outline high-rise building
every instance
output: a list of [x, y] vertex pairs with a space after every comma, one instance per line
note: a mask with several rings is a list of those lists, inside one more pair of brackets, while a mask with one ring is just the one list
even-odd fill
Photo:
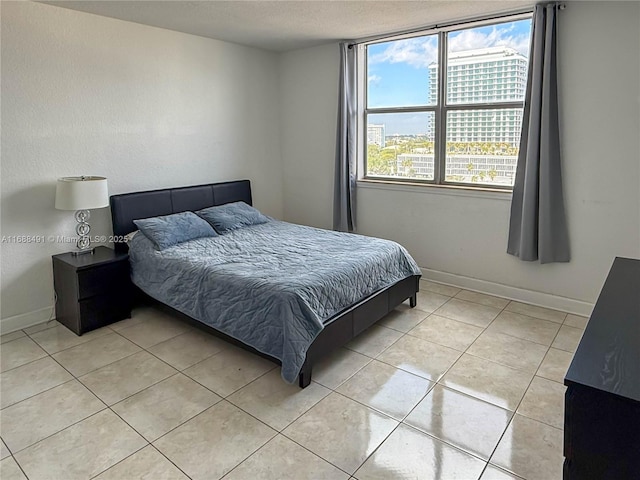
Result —
[[[503, 46], [453, 52], [449, 54], [447, 66], [447, 101], [448, 105], [523, 101], [527, 82], [527, 58], [512, 48]], [[494, 109], [468, 111], [462, 110], [449, 110], [446, 118], [447, 142], [500, 142], [518, 146], [522, 119], [522, 108]], [[429, 103], [435, 103], [437, 96], [437, 80], [438, 64], [434, 63], [429, 66]], [[430, 125], [428, 134], [431, 139], [435, 138], [435, 125]]]
[[385, 147], [385, 124], [367, 124], [367, 144], [375, 144], [382, 148]]

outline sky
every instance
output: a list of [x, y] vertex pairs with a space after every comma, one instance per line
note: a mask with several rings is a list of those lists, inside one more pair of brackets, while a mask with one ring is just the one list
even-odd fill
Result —
[[[372, 44], [367, 47], [368, 69], [367, 75], [368, 87], [368, 104], [369, 108], [382, 107], [428, 105], [428, 66], [437, 61], [438, 54], [437, 35], [431, 35], [390, 42]], [[495, 46], [508, 46], [528, 57], [531, 21], [527, 19], [519, 21], [455, 31], [448, 34], [449, 53], [471, 49]], [[388, 114], [383, 116], [377, 115], [370, 119], [370, 123], [385, 123], [385, 135], [400, 134], [418, 134], [426, 132], [425, 118], [427, 114]]]

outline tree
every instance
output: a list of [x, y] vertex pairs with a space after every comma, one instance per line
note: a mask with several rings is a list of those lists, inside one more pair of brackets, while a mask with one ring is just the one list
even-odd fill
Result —
[[396, 157], [395, 148], [387, 148], [389, 147], [382, 148], [376, 144], [367, 144], [367, 173], [375, 175], [393, 175], [396, 171]]
[[[367, 173], [372, 175], [393, 176], [399, 175], [413, 178], [419, 174], [415, 171], [414, 160], [399, 156], [405, 154], [428, 155], [435, 154], [436, 146], [434, 141], [429, 139], [426, 135], [394, 135], [386, 137], [386, 144], [384, 148], [374, 144], [368, 145], [367, 152]], [[446, 175], [447, 181], [466, 182], [494, 182], [501, 179], [507, 173], [498, 171], [490, 162], [482, 169], [483, 161], [474, 162], [473, 156], [505, 157], [517, 157], [519, 146], [506, 142], [473, 141], [469, 142], [455, 141], [447, 141], [445, 147], [447, 157], [460, 156], [471, 156], [466, 163], [466, 175]]]

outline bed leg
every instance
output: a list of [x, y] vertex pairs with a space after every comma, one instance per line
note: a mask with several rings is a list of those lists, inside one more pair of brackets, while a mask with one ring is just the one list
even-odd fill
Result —
[[305, 388], [309, 385], [311, 381], [312, 367], [306, 362], [305, 362], [299, 374], [299, 388]]
[[417, 294], [415, 294], [410, 297], [410, 307], [412, 308], [416, 307], [417, 303]]

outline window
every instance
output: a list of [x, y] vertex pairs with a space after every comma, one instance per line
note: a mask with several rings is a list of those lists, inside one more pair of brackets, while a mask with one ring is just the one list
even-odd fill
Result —
[[362, 45], [359, 50], [364, 75], [360, 75], [360, 110], [364, 124], [361, 145], [363, 171], [360, 177], [382, 180], [511, 189], [514, 183], [522, 120], [531, 26], [531, 14], [503, 17], [499, 22], [478, 22], [469, 27], [454, 26], [410, 36], [390, 38]]

